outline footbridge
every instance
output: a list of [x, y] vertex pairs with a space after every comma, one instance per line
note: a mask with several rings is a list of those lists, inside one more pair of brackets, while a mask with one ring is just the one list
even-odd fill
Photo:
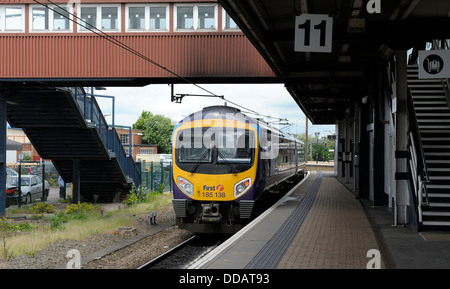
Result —
[[[128, 191], [132, 183], [139, 187], [140, 181], [140, 170], [131, 156], [126, 154], [114, 127], [109, 127], [94, 97], [81, 88], [50, 88], [23, 87], [19, 88], [10, 88], [7, 92], [8, 104], [6, 114], [8, 123], [13, 126], [22, 128], [42, 158], [51, 159], [55, 167], [65, 182], [74, 184], [74, 191], [79, 191], [85, 200], [90, 200], [93, 195], [99, 195], [94, 199], [111, 201], [116, 195]], [[74, 202], [78, 202], [78, 194], [74, 194]]]

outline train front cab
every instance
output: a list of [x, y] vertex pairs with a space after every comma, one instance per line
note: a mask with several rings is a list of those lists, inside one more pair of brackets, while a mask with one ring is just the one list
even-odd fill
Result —
[[[258, 127], [246, 123], [241, 125], [241, 129], [236, 128], [236, 122], [225, 123], [221, 121], [213, 121], [182, 124], [174, 130], [173, 147], [173, 180], [174, 195], [173, 204], [178, 226], [195, 232], [214, 233], [232, 233], [237, 231], [245, 225], [251, 217], [255, 199], [259, 187], [264, 186], [257, 180], [257, 172], [259, 152], [258, 147]], [[208, 147], [208, 143], [205, 139], [214, 141]], [[184, 142], [182, 146], [179, 141]]]

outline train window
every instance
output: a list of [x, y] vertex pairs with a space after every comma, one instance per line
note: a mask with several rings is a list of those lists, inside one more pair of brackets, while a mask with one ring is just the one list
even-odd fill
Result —
[[254, 135], [252, 131], [246, 130], [232, 130], [230, 131], [226, 130], [221, 133], [222, 144], [218, 148], [219, 153], [218, 156], [218, 162], [221, 163], [225, 162], [236, 163], [243, 163], [250, 164], [252, 161], [253, 148], [255, 148], [254, 139]]
[[176, 140], [177, 144], [176, 146], [178, 150], [178, 162], [184, 163], [187, 162], [211, 162], [212, 158], [212, 152], [210, 148], [205, 146], [203, 139], [203, 135], [202, 130], [199, 131], [195, 129], [191, 130], [187, 129], [179, 132]]
[[186, 162], [203, 162], [223, 164], [229, 163], [248, 164], [252, 163], [254, 149], [256, 145], [255, 140], [254, 132], [249, 130], [228, 130], [220, 127], [209, 127], [211, 128], [195, 129], [186, 129], [178, 132], [175, 145], [178, 156], [177, 161], [181, 163]]

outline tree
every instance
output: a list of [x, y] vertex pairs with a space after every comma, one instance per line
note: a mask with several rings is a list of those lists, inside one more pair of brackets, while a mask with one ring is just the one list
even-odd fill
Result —
[[152, 113], [149, 111], [144, 111], [146, 110], [142, 111], [141, 115], [138, 119], [132, 126], [133, 129], [139, 129], [143, 130], [145, 127], [145, 122], [148, 118], [152, 116]]
[[[335, 141], [333, 140], [324, 139], [321, 137], [318, 138], [314, 135], [309, 135], [308, 138], [309, 145], [308, 154], [308, 160], [315, 160], [317, 155], [320, 161], [327, 160], [331, 161], [334, 159], [334, 155]], [[305, 143], [306, 139], [306, 133], [301, 133], [294, 136]]]
[[141, 129], [143, 134], [142, 139], [144, 144], [151, 144], [158, 145], [158, 153], [171, 153], [171, 138], [174, 127], [175, 126], [171, 123], [171, 119], [159, 114], [154, 115], [149, 111], [143, 111], [137, 121], [133, 125], [133, 129]]

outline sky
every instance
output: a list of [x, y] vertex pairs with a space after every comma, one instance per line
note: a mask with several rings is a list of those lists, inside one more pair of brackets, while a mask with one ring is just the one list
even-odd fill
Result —
[[[166, 84], [153, 84], [143, 87], [108, 87], [104, 90], [96, 90], [93, 94], [115, 96], [115, 125], [131, 126], [139, 117], [144, 109], [154, 114], [164, 115], [176, 122], [180, 121], [186, 116], [200, 110], [204, 107], [215, 105], [223, 105], [225, 101], [216, 97], [212, 98], [208, 97], [187, 96], [183, 98], [181, 103], [172, 103], [170, 98], [171, 92], [170, 86]], [[282, 84], [197, 84], [201, 87], [217, 95], [223, 95], [225, 99], [263, 115], [269, 115], [277, 118], [288, 119], [289, 126], [283, 125], [277, 125], [279, 129], [292, 134], [305, 133], [305, 115]], [[174, 84], [174, 94], [208, 94], [207, 92], [191, 84]], [[309, 121], [308, 134], [313, 136], [315, 132], [320, 132], [320, 137], [335, 133], [335, 125], [313, 125]], [[97, 101], [106, 117], [107, 123], [112, 124], [112, 100], [108, 98], [97, 97]], [[237, 107], [245, 113], [245, 108]], [[226, 104], [235, 107], [231, 102]], [[250, 117], [256, 117], [250, 113]]]

